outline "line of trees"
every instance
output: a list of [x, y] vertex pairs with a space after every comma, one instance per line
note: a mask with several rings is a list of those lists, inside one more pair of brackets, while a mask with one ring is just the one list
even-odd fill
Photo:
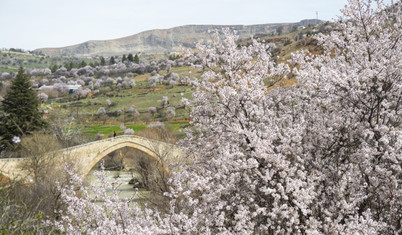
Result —
[[[68, 72], [72, 69], [76, 68], [77, 69], [86, 67], [88, 65], [94, 68], [98, 66], [105, 66], [106, 64], [106, 60], [102, 55], [99, 59], [99, 63], [98, 61], [92, 61], [88, 63], [86, 61], [82, 60], [78, 62], [71, 61], [69, 62], [63, 64], [65, 65], [60, 65], [54, 64], [50, 66], [50, 69], [52, 73], [56, 72], [56, 70], [62, 67], [66, 68]], [[140, 63], [140, 60], [138, 54], [132, 55], [134, 54], [129, 53], [127, 57], [124, 53], [121, 59], [121, 62], [129, 61], [138, 64]], [[109, 65], [113, 65], [117, 63], [115, 56], [111, 56], [109, 59], [108, 63]]]
[[[140, 60], [138, 54], [134, 54], [136, 55], [134, 57], [133, 54], [129, 53], [127, 57], [125, 54], [122, 55], [121, 62], [129, 61], [138, 64], [140, 63]], [[115, 56], [111, 56], [109, 59], [109, 65], [117, 64]], [[100, 65], [102, 66], [106, 65], [106, 61], [104, 57], [102, 55], [100, 58]], [[92, 67], [94, 67], [93, 65]]]

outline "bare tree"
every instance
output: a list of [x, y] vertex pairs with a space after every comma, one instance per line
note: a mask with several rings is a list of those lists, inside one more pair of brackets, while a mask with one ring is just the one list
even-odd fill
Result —
[[97, 112], [97, 115], [98, 119], [102, 121], [103, 123], [104, 124], [105, 124], [109, 117], [106, 113], [106, 111], [104, 107], [100, 107]]
[[55, 159], [59, 153], [57, 152], [61, 147], [59, 143], [55, 140], [54, 136], [40, 133], [34, 133], [33, 135], [23, 138], [20, 145], [21, 148], [19, 152], [20, 156], [26, 159], [20, 163], [20, 168], [27, 173], [27, 175], [31, 176], [34, 183], [37, 183], [43, 179], [52, 169], [55, 164]]
[[42, 224], [42, 215], [39, 211], [40, 204], [33, 205], [25, 202], [21, 198], [20, 190], [27, 187], [21, 182], [19, 181], [12, 181], [7, 183], [7, 187], [0, 187], [0, 226], [2, 234], [26, 234], [30, 233], [35, 234], [43, 234], [50, 233], [50, 231], [46, 231]]
[[57, 141], [58, 140], [62, 147], [69, 147], [81, 144], [85, 142], [86, 142], [86, 140], [83, 134], [82, 129], [77, 123], [75, 118], [71, 116], [69, 117], [60, 117], [55, 115], [51, 115], [51, 119], [49, 119], [49, 125], [51, 129], [51, 130], [56, 137]]
[[21, 187], [15, 188], [20, 199], [26, 204], [40, 212], [54, 218], [58, 218], [60, 209], [64, 207], [65, 204], [60, 200], [60, 193], [59, 186], [63, 187], [69, 184], [69, 175], [62, 170], [62, 165], [68, 164], [70, 169], [74, 171], [75, 167], [68, 155], [60, 151], [61, 146], [55, 137], [51, 134], [39, 133], [34, 133], [33, 135], [23, 138], [20, 145], [19, 155], [26, 159], [19, 164], [19, 168], [26, 173], [26, 177], [23, 182], [31, 182]]
[[[154, 159], [144, 153], [140, 153], [138, 156], [138, 163], [135, 169], [140, 176], [146, 186], [152, 193], [151, 195], [142, 193], [140, 191], [139, 195], [143, 198], [150, 204], [162, 210], [167, 209], [168, 204], [168, 200], [163, 194], [169, 190], [169, 185], [168, 180], [171, 175], [171, 172], [174, 171], [173, 166], [183, 159], [172, 158], [172, 153], [174, 146], [173, 144], [177, 141], [173, 134], [172, 130], [164, 128], [148, 128], [144, 131], [138, 132], [138, 135], [155, 140], [155, 141], [150, 140], [151, 149], [156, 155], [156, 159]], [[157, 142], [161, 141], [171, 145], [162, 145]]]

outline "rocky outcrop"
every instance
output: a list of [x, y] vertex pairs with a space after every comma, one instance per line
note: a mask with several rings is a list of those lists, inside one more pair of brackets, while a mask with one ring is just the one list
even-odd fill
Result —
[[104, 56], [119, 55], [131, 53], [166, 53], [178, 51], [180, 46], [192, 48], [199, 42], [203, 40], [209, 40], [210, 36], [208, 32], [215, 30], [220, 30], [223, 28], [230, 28], [237, 31], [241, 39], [256, 35], [269, 35], [276, 32], [278, 27], [282, 27], [284, 32], [291, 30], [293, 26], [302, 26], [315, 25], [322, 22], [319, 20], [304, 20], [297, 23], [285, 23], [271, 24], [251, 25], [247, 26], [241, 25], [190, 25], [177, 27], [169, 29], [159, 29], [142, 32], [134, 35], [122, 38], [110, 40], [92, 40], [80, 44], [58, 48], [44, 48], [36, 49], [35, 52], [40, 53], [54, 57], [65, 56], [89, 56], [100, 55]]

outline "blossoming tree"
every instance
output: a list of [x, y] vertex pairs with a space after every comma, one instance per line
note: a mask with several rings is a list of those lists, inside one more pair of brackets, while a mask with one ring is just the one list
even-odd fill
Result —
[[402, 193], [401, 189], [402, 139], [400, 126], [401, 120], [401, 14], [401, 5], [385, 6], [382, 1], [351, 0], [343, 12], [344, 16], [337, 22], [337, 29], [328, 35], [320, 35], [316, 38], [325, 51], [323, 55], [313, 56], [306, 52], [299, 53], [293, 56], [298, 83], [298, 87], [278, 88], [269, 91], [271, 82], [283, 73], [283, 69], [266, 60], [261, 60], [262, 49], [259, 54], [252, 50], [262, 46], [256, 43], [248, 47], [238, 48], [233, 37], [227, 35], [225, 42], [213, 47], [201, 47], [203, 62], [209, 69], [198, 83], [192, 104], [193, 130], [188, 131], [187, 150], [194, 155], [195, 162], [177, 175], [176, 183], [180, 187], [172, 194], [178, 197], [176, 204], [178, 213], [176, 225], [184, 231], [215, 233], [345, 233], [401, 233]]
[[[67, 228], [71, 232], [79, 231], [80, 227], [70, 221], [85, 221], [86, 230], [113, 227], [114, 231], [129, 233], [121, 227], [130, 224], [140, 232], [184, 234], [304, 234], [396, 234], [401, 233], [402, 189], [402, 145], [401, 118], [402, 85], [401, 68], [401, 3], [386, 7], [381, 0], [350, 0], [334, 30], [329, 35], [317, 35], [318, 44], [324, 49], [323, 55], [312, 55], [307, 52], [299, 52], [291, 57], [298, 85], [284, 88], [278, 87], [278, 81], [285, 79], [290, 70], [285, 64], [276, 64], [270, 59], [269, 46], [254, 40], [250, 46], [238, 46], [236, 42], [238, 38], [227, 30], [221, 35], [215, 33], [215, 43], [209, 46], [199, 45], [198, 52], [205, 70], [201, 78], [193, 83], [196, 89], [192, 100], [186, 102], [191, 110], [191, 128], [187, 130], [187, 138], [182, 142], [189, 157], [182, 169], [176, 172], [171, 180], [171, 209], [167, 216], [147, 211], [146, 216], [134, 216], [127, 206], [120, 206], [107, 199], [108, 207], [116, 210], [82, 209], [94, 208], [91, 201], [79, 199], [72, 190], [65, 190], [63, 195], [71, 205], [79, 205], [76, 210], [69, 210], [69, 217], [64, 217], [60, 227]], [[120, 213], [115, 218], [107, 217], [113, 210]], [[95, 222], [106, 221], [108, 225]], [[142, 224], [142, 230], [136, 226]]]
[[336, 24], [337, 29], [328, 35], [321, 35], [317, 38], [325, 53], [319, 56], [311, 56], [304, 53], [293, 56], [295, 61], [300, 67], [297, 73], [300, 84], [299, 94], [295, 95], [297, 104], [295, 108], [297, 113], [308, 113], [303, 119], [304, 127], [300, 154], [306, 162], [305, 167], [315, 175], [318, 184], [315, 189], [317, 195], [311, 208], [317, 215], [317, 223], [314, 228], [327, 233], [359, 231], [365, 233], [401, 233], [402, 190], [401, 185], [402, 147], [401, 118], [402, 80], [401, 73], [402, 66], [401, 59], [401, 3], [386, 7], [381, 0], [372, 1], [350, 0], [349, 6], [342, 10], [343, 15]]

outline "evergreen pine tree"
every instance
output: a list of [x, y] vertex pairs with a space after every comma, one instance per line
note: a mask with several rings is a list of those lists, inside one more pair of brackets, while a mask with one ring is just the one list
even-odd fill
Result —
[[81, 68], [85, 67], [86, 65], [87, 67], [87, 63], [83, 60], [82, 60], [79, 66]]
[[70, 64], [69, 63], [65, 63], [64, 66], [69, 72], [71, 69]]
[[13, 144], [11, 139], [15, 136], [21, 137], [21, 136], [32, 133], [34, 131], [46, 126], [46, 122], [42, 119], [42, 114], [39, 110], [40, 102], [35, 91], [32, 90], [29, 78], [25, 73], [23, 67], [20, 66], [17, 76], [12, 82], [11, 86], [2, 103], [0, 106], [0, 151], [11, 148]]
[[56, 72], [56, 71], [58, 68], [59, 67], [55, 64], [50, 67], [52, 73]]
[[124, 53], [122, 57], [122, 62], [126, 61], [127, 59], [126, 55]]
[[134, 58], [132, 54], [130, 53], [129, 53], [127, 58], [130, 62], [134, 62]]
[[136, 54], [134, 57], [134, 62], [138, 64], [139, 64], [140, 60], [138, 55]]
[[112, 65], [116, 63], [115, 60], [114, 56], [111, 56], [110, 59], [109, 64]]
[[105, 66], [106, 64], [105, 58], [102, 56], [100, 58], [100, 64], [101, 66]]

